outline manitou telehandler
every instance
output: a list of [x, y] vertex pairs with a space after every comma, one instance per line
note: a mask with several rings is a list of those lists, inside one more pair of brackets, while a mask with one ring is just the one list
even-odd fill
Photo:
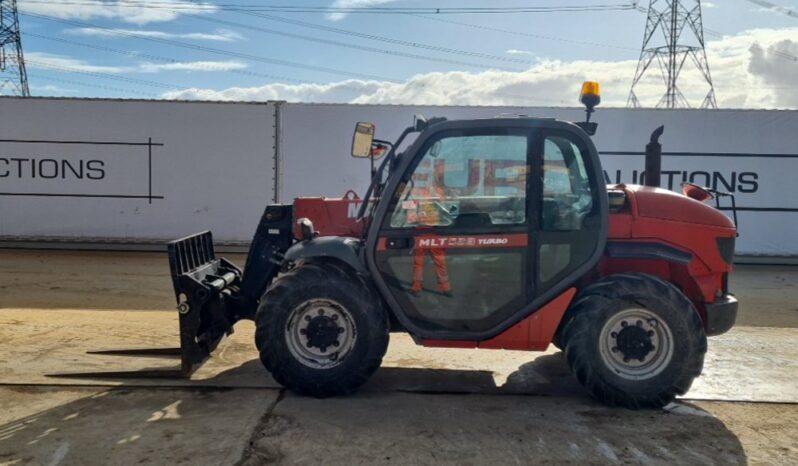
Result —
[[365, 382], [380, 366], [391, 332], [408, 332], [417, 344], [429, 347], [496, 349], [544, 351], [552, 343], [563, 350], [574, 375], [593, 397], [609, 404], [634, 408], [662, 406], [685, 392], [701, 372], [708, 337], [728, 331], [735, 322], [738, 301], [727, 290], [737, 232], [735, 222], [705, 202], [726, 194], [686, 183], [682, 195], [659, 188], [662, 127], [653, 134], [647, 148], [645, 186], [606, 185], [598, 154], [590, 138], [597, 128], [589, 117], [600, 100], [597, 83], [584, 84], [581, 99], [587, 108], [587, 121], [576, 124], [552, 119], [520, 117], [453, 121], [419, 118], [392, 143], [374, 139], [374, 124], [358, 123], [354, 134], [352, 156], [372, 159], [372, 182], [362, 199], [350, 191], [343, 199], [299, 198], [292, 204], [267, 206], [254, 237], [243, 272], [229, 261], [215, 257], [210, 231], [171, 242], [169, 257], [180, 316], [183, 374], [189, 374], [206, 359], [239, 319], [254, 319], [260, 360], [276, 381], [300, 393], [321, 397], [350, 393]]

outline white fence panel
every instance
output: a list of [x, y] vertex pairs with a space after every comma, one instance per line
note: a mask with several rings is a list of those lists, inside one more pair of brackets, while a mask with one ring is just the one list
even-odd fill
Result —
[[[798, 167], [798, 111], [668, 110], [599, 109], [594, 118], [601, 125], [594, 140], [602, 156], [602, 162], [609, 180], [630, 183], [637, 181], [644, 166], [643, 151], [653, 129], [665, 124], [665, 133], [662, 138], [664, 181], [677, 191], [682, 181], [692, 181], [735, 193], [740, 211], [739, 253], [763, 255], [798, 255], [798, 189], [794, 180]], [[392, 140], [411, 124], [414, 114], [455, 118], [489, 118], [505, 113], [576, 120], [584, 119], [583, 110], [576, 108], [425, 107], [413, 106], [302, 104], [282, 104], [281, 109], [281, 143], [280, 198], [285, 203], [300, 195], [340, 196], [350, 188], [362, 194], [369, 181], [368, 163], [350, 158], [349, 153], [353, 128], [357, 121], [371, 121], [377, 124], [377, 137]]]
[[57, 99], [24, 99], [0, 98], [0, 114], [4, 116], [0, 129], [0, 237], [27, 237], [107, 238], [132, 241], [169, 239], [212, 228], [216, 238], [225, 241], [249, 241], [265, 204], [274, 201], [275, 104], [245, 104]]

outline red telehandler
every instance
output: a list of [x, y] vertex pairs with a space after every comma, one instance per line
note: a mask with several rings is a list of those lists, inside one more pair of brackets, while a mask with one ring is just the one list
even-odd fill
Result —
[[449, 121], [443, 118], [419, 119], [393, 143], [374, 139], [375, 125], [359, 122], [354, 133], [352, 156], [372, 159], [372, 183], [362, 199], [350, 192], [343, 199], [299, 198], [292, 204], [267, 206], [254, 237], [244, 270], [215, 255], [210, 231], [170, 242], [169, 257], [180, 317], [183, 376], [187, 376], [206, 359], [239, 319], [256, 321], [256, 343], [262, 363], [279, 383], [300, 393], [321, 397], [351, 393], [379, 368], [392, 331], [409, 333], [417, 344], [429, 347], [496, 349], [543, 351], [552, 343], [562, 349], [576, 378], [594, 398], [608, 404], [633, 408], [662, 406], [687, 391], [701, 372], [709, 336], [720, 334], [734, 326], [738, 303], [727, 287], [737, 233], [735, 222], [706, 202], [727, 194], [685, 183], [682, 195], [659, 188], [662, 127], [655, 131], [646, 149], [645, 185], [606, 185], [597, 151], [590, 138], [597, 126], [589, 117], [600, 100], [597, 83], [584, 84], [581, 99], [587, 109], [587, 121], [577, 123], [526, 117]]

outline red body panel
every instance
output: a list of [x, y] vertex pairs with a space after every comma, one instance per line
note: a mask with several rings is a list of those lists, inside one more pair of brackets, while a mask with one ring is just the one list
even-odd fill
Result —
[[[704, 319], [705, 304], [712, 303], [723, 289], [724, 275], [732, 271], [732, 266], [723, 259], [716, 242], [717, 237], [736, 237], [736, 229], [732, 221], [721, 212], [699, 201], [664, 189], [639, 186], [614, 185], [607, 188], [613, 190], [623, 190], [626, 195], [626, 206], [610, 214], [608, 240], [615, 242], [659, 243], [691, 254], [692, 258], [687, 265], [659, 259], [620, 259], [604, 256], [593, 273], [582, 282], [586, 285], [601, 277], [622, 272], [639, 272], [657, 276], [678, 286], [694, 304]], [[423, 340], [424, 346], [468, 348], [493, 348], [527, 350], [545, 350], [578, 288], [572, 288], [516, 325], [490, 340], [479, 342], [439, 340]], [[316, 230], [323, 236], [342, 236], [361, 237], [365, 223], [355, 221], [362, 202], [351, 190], [341, 199], [313, 198], [297, 198], [294, 204], [295, 219], [306, 217], [313, 221]]]
[[619, 185], [608, 188], [625, 190], [628, 204], [622, 212], [610, 214], [609, 241], [625, 241], [663, 244], [692, 254], [691, 262], [685, 265], [661, 260], [639, 259], [615, 259], [605, 256], [600, 263], [598, 270], [601, 276], [624, 272], [641, 272], [657, 276], [676, 285], [685, 293], [704, 317], [704, 304], [713, 302], [723, 285], [724, 274], [731, 272], [732, 268], [721, 256], [715, 240], [719, 237], [736, 237], [736, 229], [732, 221], [721, 212], [708, 205], [682, 195], [658, 188]]
[[422, 340], [422, 345], [426, 347], [457, 348], [470, 348], [545, 351], [549, 345], [563, 317], [576, 293], [576, 288], [571, 288], [541, 308], [536, 312], [492, 339], [480, 342], [445, 340]]
[[315, 230], [322, 236], [339, 236], [360, 237], [365, 223], [356, 221], [357, 215], [362, 202], [355, 192], [349, 191], [341, 198], [304, 197], [295, 199], [294, 204], [294, 219], [307, 218], [313, 222]]

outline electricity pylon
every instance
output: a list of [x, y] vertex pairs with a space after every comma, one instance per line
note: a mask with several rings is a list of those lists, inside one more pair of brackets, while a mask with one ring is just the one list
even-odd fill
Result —
[[679, 87], [679, 77], [688, 59], [704, 78], [709, 89], [700, 106], [702, 108], [717, 108], [716, 98], [706, 54], [703, 28], [701, 0], [650, 0], [647, 15], [646, 28], [639, 60], [627, 103], [627, 107], [641, 107], [640, 102], [635, 92], [636, 87], [656, 60], [667, 90], [657, 104], [657, 108], [680, 108], [691, 107]]
[[22, 48], [16, 0], [0, 0], [0, 95], [14, 95], [26, 97], [30, 95]]

